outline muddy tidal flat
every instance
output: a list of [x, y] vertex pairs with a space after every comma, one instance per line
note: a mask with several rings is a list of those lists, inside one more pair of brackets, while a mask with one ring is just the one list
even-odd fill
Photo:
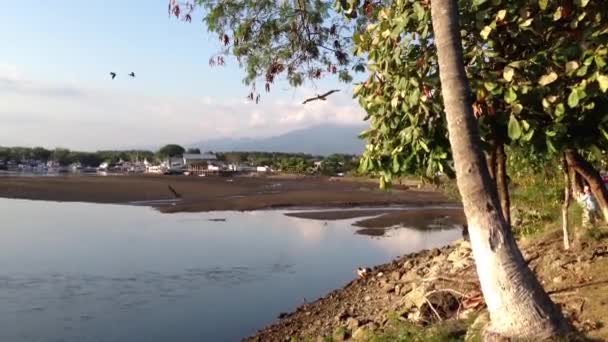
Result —
[[[22, 177], [13, 175], [0, 177], [0, 197], [7, 198], [55, 201], [82, 202], [147, 205], [157, 207], [164, 212], [200, 212], [224, 210], [245, 211], [263, 209], [376, 207], [397, 206], [425, 207], [429, 206], [454, 205], [440, 193], [401, 186], [390, 191], [381, 191], [374, 182], [339, 180], [323, 177], [205, 177], [132, 175], [118, 176], [68, 176], [46, 177]], [[339, 219], [352, 214], [345, 212], [335, 211], [323, 214], [325, 219]]]

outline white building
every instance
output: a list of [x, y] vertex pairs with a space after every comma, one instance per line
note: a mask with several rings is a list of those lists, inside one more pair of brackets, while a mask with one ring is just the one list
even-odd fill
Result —
[[217, 157], [215, 154], [211, 153], [204, 153], [202, 154], [184, 154], [182, 157], [183, 161], [183, 165], [187, 166], [192, 165], [200, 164], [209, 163], [217, 164]]
[[169, 170], [177, 170], [181, 169], [185, 166], [183, 157], [169, 157], [167, 160], [162, 163], [162, 166]]
[[267, 172], [267, 173], [272, 171], [270, 167], [268, 166], [257, 166], [256, 171], [259, 172]]

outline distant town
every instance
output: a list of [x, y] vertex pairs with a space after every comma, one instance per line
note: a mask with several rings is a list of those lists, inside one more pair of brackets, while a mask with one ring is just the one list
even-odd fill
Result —
[[81, 152], [60, 148], [51, 150], [40, 147], [31, 148], [23, 147], [0, 147], [0, 172], [13, 172], [39, 174], [81, 173], [88, 174], [154, 174], [199, 176], [247, 173], [280, 173], [339, 176], [358, 172], [359, 156], [344, 154], [334, 154], [327, 156], [316, 156], [300, 153], [252, 152], [217, 152], [207, 151], [203, 152], [198, 148], [186, 149], [179, 145], [169, 143], [155, 152], [144, 150]]

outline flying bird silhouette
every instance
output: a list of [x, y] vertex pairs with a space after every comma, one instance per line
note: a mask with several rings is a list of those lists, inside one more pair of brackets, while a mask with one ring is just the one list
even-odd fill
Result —
[[116, 75], [116, 74], [117, 73], [113, 72], [108, 73], [110, 74], [112, 80], [115, 79]]
[[136, 73], [132, 72], [128, 75], [131, 76], [133, 78], [135, 78], [135, 74]]
[[328, 96], [336, 92], [338, 92], [341, 90], [337, 89], [333, 89], [335, 90], [331, 90], [323, 94], [304, 100], [302, 104], [306, 104], [306, 103], [318, 100], [322, 100], [323, 101], [327, 100], [327, 96]]

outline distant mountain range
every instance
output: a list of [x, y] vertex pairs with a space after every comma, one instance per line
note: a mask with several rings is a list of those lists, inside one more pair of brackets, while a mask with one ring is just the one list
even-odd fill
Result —
[[364, 151], [365, 141], [358, 138], [358, 135], [367, 127], [362, 125], [318, 125], [307, 128], [296, 130], [277, 136], [262, 138], [222, 138], [207, 140], [189, 144], [189, 147], [200, 147], [202, 150], [220, 152], [235, 151], [251, 151], [274, 152], [297, 153], [305, 153], [315, 155], [328, 155], [333, 153], [354, 154], [359, 154]]

